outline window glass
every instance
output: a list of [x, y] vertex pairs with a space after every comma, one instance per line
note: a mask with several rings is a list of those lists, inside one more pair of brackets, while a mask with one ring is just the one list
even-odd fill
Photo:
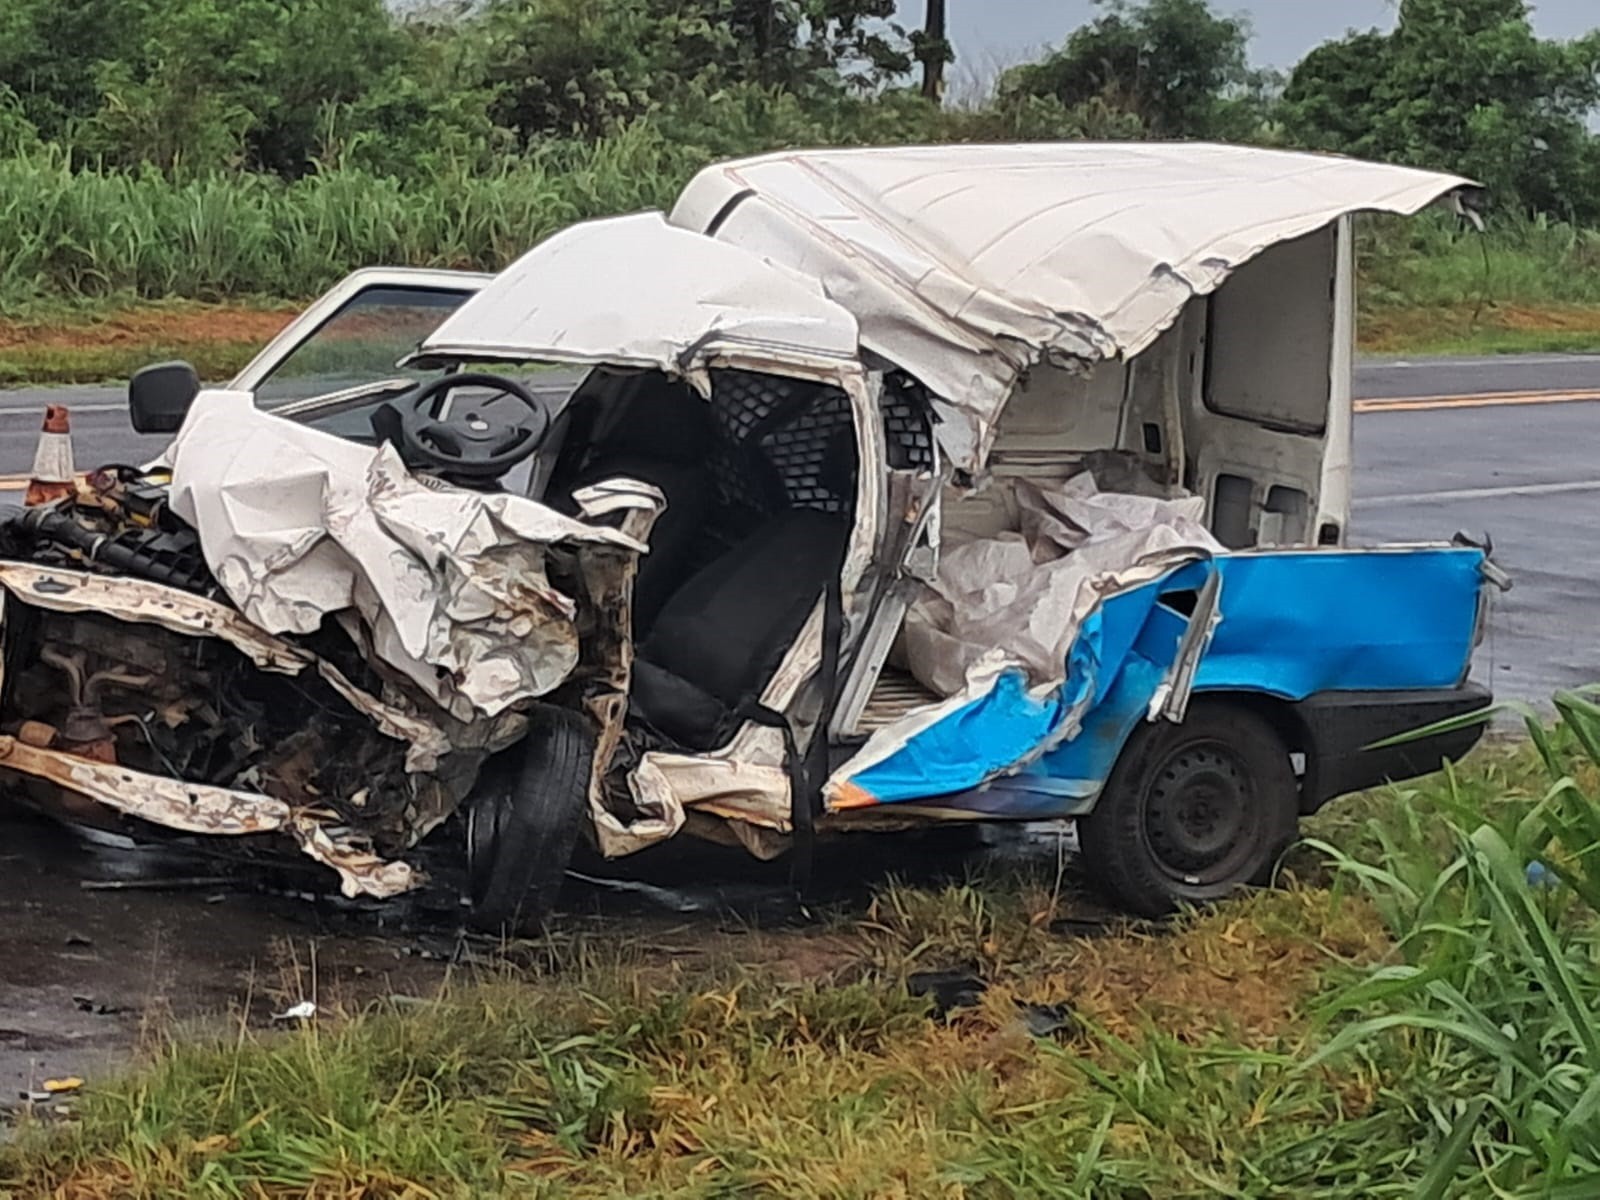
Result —
[[362, 290], [306, 339], [263, 380], [256, 390], [257, 404], [269, 408], [385, 379], [409, 377], [420, 381], [434, 376], [438, 372], [397, 368], [398, 360], [410, 353], [473, 293], [469, 291], [376, 286]]

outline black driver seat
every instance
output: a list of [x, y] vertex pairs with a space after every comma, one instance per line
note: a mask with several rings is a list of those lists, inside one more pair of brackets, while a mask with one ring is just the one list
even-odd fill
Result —
[[591, 447], [574, 475], [561, 481], [554, 504], [571, 514], [577, 511], [570, 494], [587, 486], [620, 478], [632, 478], [660, 489], [667, 504], [651, 531], [649, 552], [641, 559], [634, 587], [633, 622], [636, 637], [646, 637], [661, 608], [686, 571], [692, 549], [702, 533], [716, 496], [715, 485], [707, 465], [708, 447], [714, 435], [706, 403], [685, 384], [661, 380], [631, 398], [627, 406], [610, 417], [606, 431]]
[[809, 509], [787, 509], [769, 518], [746, 539], [695, 574], [672, 594], [658, 612], [651, 633], [638, 648], [633, 670], [632, 700], [636, 713], [662, 733], [692, 750], [712, 750], [731, 733], [742, 705], [754, 701], [771, 678], [821, 595], [827, 580], [839, 573], [850, 528], [848, 517]]

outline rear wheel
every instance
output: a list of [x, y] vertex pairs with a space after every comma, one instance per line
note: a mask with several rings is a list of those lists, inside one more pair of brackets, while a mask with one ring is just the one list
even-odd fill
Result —
[[1250, 710], [1226, 704], [1196, 702], [1182, 724], [1159, 721], [1140, 726], [1128, 741], [1092, 814], [1080, 821], [1084, 868], [1122, 907], [1144, 916], [1162, 916], [1185, 904], [1200, 904], [1224, 898], [1243, 885], [1267, 883], [1278, 858], [1297, 835], [1299, 795], [1287, 749], [1272, 726]]
[[488, 932], [534, 932], [553, 909], [588, 812], [588, 791], [595, 739], [588, 723], [575, 713], [545, 706], [530, 715], [530, 730], [520, 747], [521, 762], [474, 801], [467, 818], [468, 875], [473, 925]]

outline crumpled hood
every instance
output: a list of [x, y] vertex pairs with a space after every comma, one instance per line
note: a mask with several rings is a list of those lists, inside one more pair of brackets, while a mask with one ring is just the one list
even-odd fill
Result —
[[254, 624], [272, 634], [305, 634], [333, 616], [377, 659], [401, 672], [459, 721], [493, 716], [513, 705], [549, 692], [567, 678], [579, 658], [574, 599], [552, 586], [546, 570], [548, 549], [558, 543], [590, 543], [638, 553], [644, 547], [618, 531], [585, 524], [523, 497], [477, 493], [421, 480], [408, 472], [391, 446], [364, 447], [260, 411], [246, 392], [207, 391], [198, 397], [169, 451], [172, 510], [197, 529], [207, 563], [232, 602]]

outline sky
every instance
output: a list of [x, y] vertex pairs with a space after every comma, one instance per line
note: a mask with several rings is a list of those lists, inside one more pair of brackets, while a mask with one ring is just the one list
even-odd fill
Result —
[[[1059, 43], [1070, 30], [1092, 18], [1097, 9], [1089, 0], [947, 0], [948, 18], [959, 61], [952, 80], [985, 81], [1005, 67], [1034, 56], [1034, 52]], [[1392, 28], [1396, 6], [1391, 0], [1212, 0], [1214, 12], [1247, 15], [1254, 31], [1251, 48], [1254, 65], [1287, 68], [1292, 66], [1311, 48], [1350, 29]], [[1542, 37], [1570, 38], [1600, 25], [1600, 4], [1593, 0], [1541, 0], [1534, 4], [1534, 25]], [[925, 0], [900, 0], [900, 21], [907, 27], [921, 27]]]

